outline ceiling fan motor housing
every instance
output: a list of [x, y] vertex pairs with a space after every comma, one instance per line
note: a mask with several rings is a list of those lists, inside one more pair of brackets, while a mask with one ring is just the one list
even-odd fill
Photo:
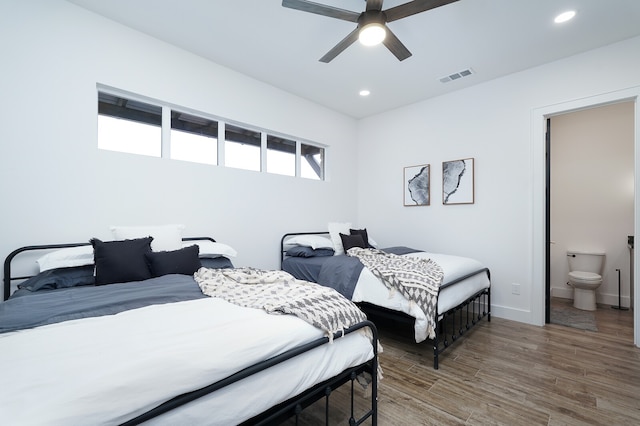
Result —
[[382, 11], [371, 10], [367, 11], [361, 13], [358, 19], [358, 28], [362, 28], [370, 24], [377, 24], [384, 25], [386, 22], [386, 14]]

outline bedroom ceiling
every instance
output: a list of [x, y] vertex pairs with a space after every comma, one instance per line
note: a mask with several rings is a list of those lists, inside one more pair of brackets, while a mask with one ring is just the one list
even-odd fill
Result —
[[[179, 2], [164, 0], [66, 0], [72, 3], [246, 75], [355, 118], [362, 118], [476, 84], [635, 36], [640, 35], [640, 0], [463, 0], [390, 23], [389, 27], [414, 55], [400, 63], [383, 45], [368, 48], [356, 42], [328, 64], [318, 60], [354, 28], [352, 23], [282, 7], [280, 0], [183, 0]], [[365, 0], [313, 0], [318, 3], [360, 12], [365, 8]], [[568, 9], [576, 10], [577, 14], [573, 20], [560, 25], [553, 23], [554, 16]], [[442, 83], [441, 78], [471, 70], [471, 75]], [[384, 10], [408, 0], [384, 0]], [[366, 97], [358, 95], [364, 88], [372, 93]]]

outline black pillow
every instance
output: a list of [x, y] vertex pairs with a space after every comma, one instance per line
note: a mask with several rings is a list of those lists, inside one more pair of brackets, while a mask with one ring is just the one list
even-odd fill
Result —
[[341, 238], [344, 249], [345, 252], [351, 248], [355, 247], [366, 248], [364, 241], [361, 235], [355, 234], [357, 235], [347, 235], [340, 233], [340, 238]]
[[366, 228], [358, 230], [359, 229], [350, 229], [350, 234], [353, 235], [360, 235], [362, 238], [364, 242], [364, 248], [371, 248], [373, 247], [369, 244], [367, 231]]
[[58, 289], [86, 285], [95, 285], [94, 270], [94, 265], [84, 265], [86, 266], [58, 268], [44, 271], [33, 277], [19, 284], [18, 287], [27, 289], [32, 291]]
[[146, 262], [145, 254], [151, 252], [150, 242], [154, 239], [151, 237], [135, 239], [104, 242], [95, 238], [90, 240], [94, 250], [95, 271], [96, 285], [100, 285], [133, 281], [139, 281], [151, 278], [151, 274]]
[[314, 249], [310, 247], [306, 246], [292, 246], [286, 253], [287, 255], [293, 257], [306, 257], [304, 258], [313, 257], [317, 257], [334, 256], [334, 250], [327, 248], [322, 248]]
[[193, 275], [201, 266], [201, 262], [199, 258], [199, 245], [191, 245], [178, 250], [170, 251], [150, 252], [145, 254], [146, 260], [150, 271], [153, 277], [157, 277], [169, 274], [174, 274]]

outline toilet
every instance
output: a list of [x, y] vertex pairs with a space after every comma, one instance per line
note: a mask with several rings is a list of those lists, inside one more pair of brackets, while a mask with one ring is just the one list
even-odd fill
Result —
[[569, 266], [568, 282], [567, 284], [574, 288], [574, 307], [583, 310], [592, 311], [596, 310], [596, 290], [602, 283], [602, 273], [605, 257], [605, 253], [600, 252], [568, 251], [567, 254]]

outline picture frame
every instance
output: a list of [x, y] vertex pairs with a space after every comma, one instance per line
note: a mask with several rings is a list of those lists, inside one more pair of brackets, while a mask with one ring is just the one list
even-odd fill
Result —
[[475, 170], [474, 158], [467, 158], [463, 159], [442, 162], [442, 183], [443, 205], [466, 204], [473, 204], [475, 192], [474, 183], [474, 176]]
[[404, 167], [403, 180], [404, 202], [404, 206], [426, 206], [430, 205], [430, 164], [419, 165]]

